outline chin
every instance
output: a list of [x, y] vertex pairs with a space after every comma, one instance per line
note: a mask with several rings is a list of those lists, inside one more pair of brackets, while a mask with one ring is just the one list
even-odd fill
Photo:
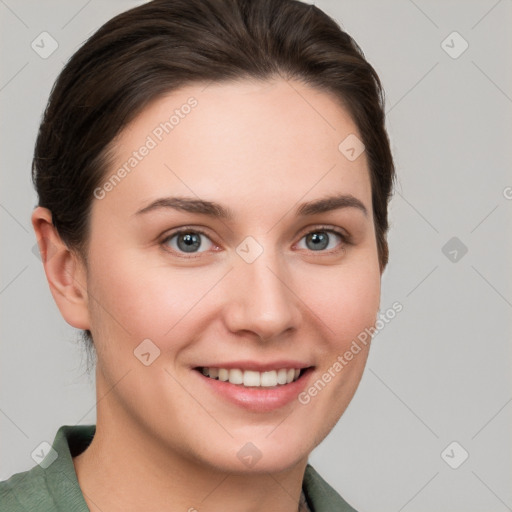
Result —
[[207, 453], [202, 454], [202, 461], [217, 471], [226, 473], [243, 475], [252, 474], [280, 473], [291, 469], [309, 456], [309, 451], [304, 451], [304, 445], [300, 443], [294, 443], [283, 446], [269, 440], [270, 439], [260, 441], [256, 440], [252, 441], [248, 440], [241, 442], [231, 441], [223, 445], [219, 444], [212, 445], [212, 449]]

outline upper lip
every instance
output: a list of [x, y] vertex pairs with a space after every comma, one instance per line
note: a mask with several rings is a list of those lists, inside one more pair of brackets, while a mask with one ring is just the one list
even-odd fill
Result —
[[313, 365], [297, 361], [289, 360], [279, 360], [271, 362], [261, 362], [245, 360], [240, 361], [222, 362], [218, 363], [214, 362], [195, 367], [196, 368], [204, 368], [202, 367], [213, 368], [238, 369], [262, 372], [276, 370], [285, 368], [288, 369], [304, 369]]

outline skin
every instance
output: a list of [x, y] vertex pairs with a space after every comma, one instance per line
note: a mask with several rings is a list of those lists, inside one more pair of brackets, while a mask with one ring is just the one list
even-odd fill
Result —
[[[117, 141], [114, 173], [168, 115], [194, 95], [199, 104], [114, 189], [92, 203], [87, 266], [63, 244], [51, 223], [51, 212], [38, 206], [31, 217], [43, 256], [50, 246], [53, 252], [43, 263], [51, 291], [64, 319], [72, 326], [92, 331], [98, 356], [96, 372], [97, 400], [97, 432], [89, 448], [73, 460], [81, 488], [91, 511], [179, 510], [218, 511], [296, 511], [308, 455], [334, 427], [355, 393], [367, 359], [368, 347], [364, 348], [306, 406], [296, 400], [272, 412], [248, 412], [213, 393], [191, 368], [212, 361], [297, 359], [315, 367], [308, 383], [318, 380], [364, 329], [374, 325], [379, 308], [381, 279], [371, 203], [371, 187], [366, 153], [351, 162], [337, 149], [342, 139], [359, 131], [345, 109], [332, 96], [297, 82], [276, 81], [189, 85], [153, 102], [125, 128]], [[139, 216], [136, 212], [157, 198], [173, 194], [215, 201], [236, 212], [233, 220], [221, 220], [201, 214], [162, 208]], [[294, 213], [297, 205], [335, 193], [350, 194], [364, 203], [369, 215], [352, 206], [301, 218]], [[180, 252], [179, 238], [163, 240], [181, 226], [200, 228], [206, 232], [196, 253]], [[323, 225], [349, 233], [351, 245], [329, 232], [329, 246], [318, 250], [305, 236], [312, 232], [326, 234]], [[147, 337], [162, 351], [148, 367], [134, 356], [134, 349]], [[263, 253], [250, 264], [238, 255], [236, 248], [249, 235], [261, 245]], [[242, 463], [236, 453], [249, 441], [261, 452], [261, 459], [251, 468]]]

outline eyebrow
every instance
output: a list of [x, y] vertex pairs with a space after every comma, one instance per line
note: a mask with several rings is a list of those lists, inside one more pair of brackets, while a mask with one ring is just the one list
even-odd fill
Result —
[[[229, 220], [235, 219], [235, 215], [233, 211], [215, 202], [187, 197], [163, 197], [152, 202], [136, 212], [136, 215], [140, 215], [157, 210], [170, 208], [176, 210], [205, 215], [215, 218]], [[349, 194], [342, 194], [340, 195], [334, 195], [308, 202], [302, 203], [295, 211], [296, 215], [301, 217], [310, 216], [317, 214], [344, 208], [354, 208], [359, 210], [368, 218], [368, 211], [364, 204], [357, 198]]]

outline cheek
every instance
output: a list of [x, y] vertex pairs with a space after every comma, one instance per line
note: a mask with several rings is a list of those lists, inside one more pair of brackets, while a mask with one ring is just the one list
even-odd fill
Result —
[[[344, 334], [349, 334], [351, 339], [355, 337], [368, 326], [372, 325], [375, 321], [380, 302], [380, 280], [377, 278], [372, 279], [368, 274], [363, 278], [353, 278], [346, 283], [345, 293], [340, 298], [339, 306], [336, 317], [338, 320], [334, 329]], [[346, 335], [342, 337], [346, 339]]]
[[326, 292], [322, 298], [318, 292], [312, 299], [316, 298], [314, 310], [324, 321], [325, 327], [317, 380], [306, 390], [301, 402], [308, 407], [312, 415], [323, 419], [320, 438], [328, 433], [348, 406], [358, 386], [365, 367], [371, 342], [371, 338], [369, 329], [375, 323], [380, 303], [380, 272], [374, 260], [370, 258], [367, 265], [360, 259], [355, 265], [348, 264], [323, 282]]
[[93, 271], [94, 279], [91, 283], [92, 294], [97, 298], [98, 307], [94, 308], [97, 325], [117, 333], [116, 338], [130, 338], [136, 344], [146, 338], [152, 339], [159, 344], [172, 336], [173, 329], [195, 312], [195, 306], [219, 278], [211, 271], [188, 268], [174, 268], [149, 264], [147, 259], [141, 260], [131, 256], [128, 251], [116, 256], [112, 255], [107, 258], [96, 259]]
[[374, 324], [380, 304], [380, 273], [376, 265], [352, 266], [347, 266], [324, 280], [324, 294], [319, 294], [320, 288], [316, 287], [315, 310], [321, 317], [327, 327], [326, 331], [329, 335], [331, 345], [335, 345], [338, 350], [342, 349], [368, 327]]

